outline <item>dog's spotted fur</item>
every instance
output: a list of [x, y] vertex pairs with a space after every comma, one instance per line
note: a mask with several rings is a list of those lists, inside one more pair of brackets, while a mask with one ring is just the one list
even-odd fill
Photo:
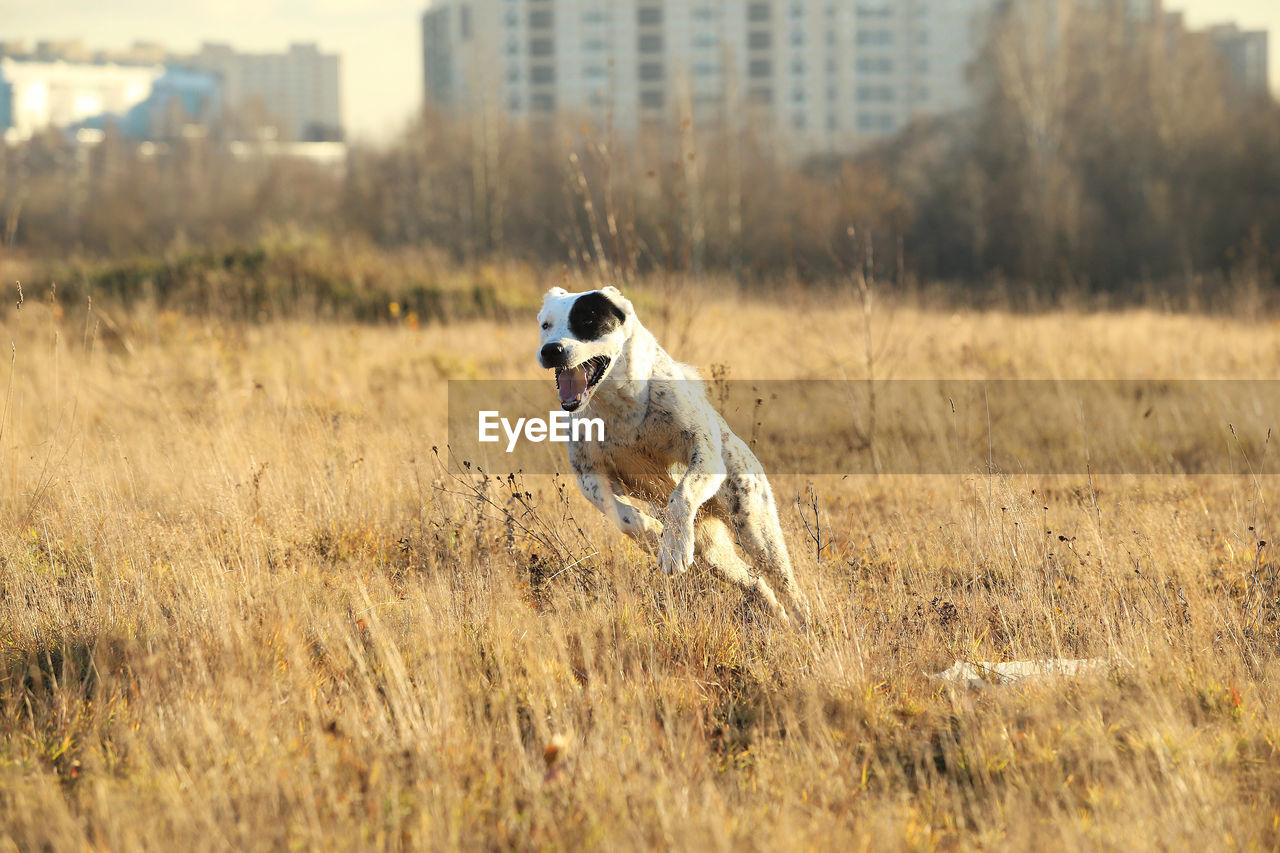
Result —
[[[632, 306], [615, 287], [575, 294], [556, 287], [546, 294], [539, 318], [542, 331], [539, 356], [542, 367], [575, 367], [603, 355], [610, 360], [602, 378], [573, 414], [604, 419], [604, 441], [569, 442], [569, 456], [582, 493], [619, 528], [658, 556], [659, 569], [672, 574], [685, 571], [697, 558], [723, 579], [757, 593], [774, 614], [806, 624], [810, 606], [795, 581], [769, 483], [760, 462], [711, 405], [694, 369], [673, 360], [639, 321]], [[761, 575], [737, 554], [735, 541]], [[777, 586], [781, 604], [766, 579]]]

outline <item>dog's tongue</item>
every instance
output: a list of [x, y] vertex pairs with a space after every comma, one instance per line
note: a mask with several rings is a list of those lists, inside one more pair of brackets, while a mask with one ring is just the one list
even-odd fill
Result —
[[583, 366], [573, 368], [560, 371], [557, 375], [557, 386], [561, 402], [567, 402], [574, 399], [586, 389], [586, 372]]

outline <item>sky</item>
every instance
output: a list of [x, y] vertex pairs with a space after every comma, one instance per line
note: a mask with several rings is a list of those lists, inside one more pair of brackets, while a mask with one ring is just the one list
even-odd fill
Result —
[[[194, 51], [202, 41], [221, 41], [245, 51], [281, 51], [294, 41], [316, 41], [323, 51], [341, 54], [343, 111], [349, 138], [382, 141], [403, 127], [422, 97], [422, 81], [420, 16], [426, 0], [191, 0], [107, 0], [0, 0], [0, 40], [81, 39], [88, 48], [121, 49], [138, 40], [159, 42], [173, 51]], [[1270, 75], [1273, 91], [1280, 92], [1280, 0], [1166, 0], [1166, 9], [1185, 11], [1189, 25], [1196, 28], [1230, 20], [1247, 29], [1269, 29]]]

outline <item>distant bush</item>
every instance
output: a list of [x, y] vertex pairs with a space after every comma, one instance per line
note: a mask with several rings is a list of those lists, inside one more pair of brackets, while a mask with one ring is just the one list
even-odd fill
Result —
[[127, 309], [141, 304], [193, 314], [250, 321], [302, 316], [373, 322], [388, 321], [424, 323], [503, 317], [514, 311], [531, 310], [541, 295], [536, 279], [515, 266], [476, 265], [465, 269], [427, 253], [389, 252], [352, 244], [335, 245], [322, 238], [296, 235], [266, 238], [241, 247], [171, 250], [157, 256], [140, 255], [105, 261], [74, 259], [46, 266], [28, 290], [33, 293], [47, 285], [55, 285], [58, 300], [65, 305], [83, 304], [89, 299]]

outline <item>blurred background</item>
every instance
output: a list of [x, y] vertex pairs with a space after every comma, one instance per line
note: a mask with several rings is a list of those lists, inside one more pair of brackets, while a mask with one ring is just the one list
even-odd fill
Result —
[[1280, 25], [1280, 6], [1268, 0], [921, 0], [437, 0], [433, 3], [301, 1], [194, 5], [51, 3], [6, 9], [0, 31], [0, 259], [7, 278], [61, 279], [71, 289], [192, 293], [191, 265], [256, 268], [308, 249], [291, 289], [343, 307], [340, 291], [408, 282], [404, 298], [425, 312], [442, 299], [441, 272], [515, 263], [625, 282], [655, 273], [724, 278], [746, 288], [840, 280], [854, 272], [902, 289], [942, 286], [966, 298], [993, 293], [1015, 301], [1079, 294], [1208, 305], [1227, 291], [1267, 294], [1276, 284], [1280, 228], [1280, 118], [1268, 38]]

